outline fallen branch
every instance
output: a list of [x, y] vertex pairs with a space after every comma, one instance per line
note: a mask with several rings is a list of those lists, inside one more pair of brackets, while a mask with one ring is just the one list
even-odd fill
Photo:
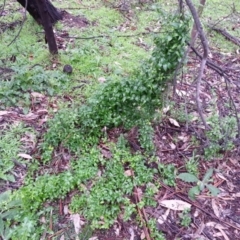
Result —
[[207, 215], [211, 217], [217, 221], [228, 226], [233, 228], [239, 231], [240, 229], [239, 227], [232, 224], [223, 220], [206, 210], [198, 204], [194, 202], [187, 197], [184, 196], [179, 193], [182, 193], [183, 195], [183, 192], [177, 192], [168, 186], [158, 179], [157, 181], [161, 184], [161, 186], [172, 193], [176, 196], [184, 201], [185, 201], [194, 206], [198, 209], [200, 210]]
[[228, 40], [232, 42], [238, 46], [240, 46], [240, 39], [236, 37], [235, 37], [227, 32], [226, 30], [220, 28], [212, 27], [210, 28], [215, 31], [216, 31], [216, 32], [221, 34], [222, 35]]
[[[232, 81], [229, 78], [228, 74], [226, 73], [226, 69], [221, 68], [219, 65], [207, 59], [206, 63], [207, 67], [208, 67], [216, 72], [221, 76], [223, 77], [225, 82], [228, 94], [229, 97], [234, 109], [234, 114], [236, 118], [237, 122], [238, 134], [238, 138], [240, 138], [240, 119], [238, 115], [238, 111], [236, 105], [230, 92], [230, 90], [228, 84]], [[190, 47], [195, 54], [201, 59], [202, 59], [202, 57], [200, 53], [198, 53], [198, 52], [194, 47], [190, 46]]]
[[134, 187], [135, 197], [136, 205], [139, 216], [141, 221], [143, 225], [143, 228], [145, 236], [147, 240], [151, 240], [151, 239], [147, 225], [147, 221], [148, 222], [146, 214], [144, 208], [142, 209], [143, 213], [141, 211], [139, 207], [138, 208], [138, 204], [140, 201], [140, 197], [139, 199], [138, 191], [136, 187]]

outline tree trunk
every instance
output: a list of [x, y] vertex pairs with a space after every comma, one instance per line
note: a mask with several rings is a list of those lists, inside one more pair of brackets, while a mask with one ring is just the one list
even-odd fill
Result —
[[[38, 24], [43, 25], [43, 23], [40, 12], [39, 11], [37, 1], [39, 0], [16, 0], [25, 8], [26, 6], [26, 1], [27, 3], [27, 8], [26, 8], [29, 13], [35, 20]], [[50, 20], [52, 24], [56, 23], [57, 21], [62, 19], [62, 14], [53, 6], [49, 0], [45, 0], [47, 10]]]
[[[198, 34], [198, 33], [195, 23], [194, 23], [191, 33], [191, 39], [190, 46], [194, 47], [194, 44], [197, 38]], [[198, 8], [198, 17], [200, 18], [204, 9], [204, 8], [206, 1], [207, 0], [200, 0], [200, 1], [199, 5], [200, 4]]]
[[[57, 54], [58, 50], [54, 34], [52, 25], [59, 20], [63, 18], [62, 17], [61, 13], [48, 1], [50, 0], [17, 0], [23, 7], [27, 9], [27, 10], [30, 14], [38, 23], [44, 27], [45, 35], [45, 40], [47, 41], [50, 53], [53, 54]], [[27, 3], [27, 6], [24, 5]]]
[[48, 12], [47, 4], [46, 0], [37, 0], [37, 4], [39, 13], [42, 20], [42, 24], [44, 28], [45, 32], [45, 36], [48, 43], [50, 53], [53, 54], [57, 54], [58, 52], [58, 50], [54, 34], [52, 24], [50, 20], [50, 18]]

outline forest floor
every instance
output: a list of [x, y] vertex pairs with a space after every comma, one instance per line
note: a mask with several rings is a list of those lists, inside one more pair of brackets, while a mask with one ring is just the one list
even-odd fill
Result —
[[[0, 194], [0, 239], [54, 239], [108, 240], [169, 239], [217, 239], [221, 240], [240, 239], [240, 143], [237, 126], [240, 109], [240, 59], [239, 46], [209, 27], [209, 24], [225, 30], [236, 39], [240, 39], [240, 4], [233, 1], [227, 4], [217, 0], [207, 2], [203, 13], [202, 20], [210, 46], [209, 62], [214, 64], [206, 67], [200, 91], [201, 103], [205, 118], [211, 128], [207, 133], [199, 117], [195, 101], [196, 89], [196, 77], [198, 73], [200, 58], [191, 50], [183, 68], [177, 77], [175, 95], [170, 85], [164, 100], [164, 106], [157, 114], [152, 124], [154, 151], [149, 154], [139, 142], [139, 130], [136, 126], [129, 130], [119, 127], [102, 129], [103, 133], [96, 146], [86, 143], [86, 150], [82, 151], [78, 149], [77, 134], [78, 129], [75, 125], [75, 111], [101, 84], [110, 79], [120, 79], [134, 73], [144, 60], [149, 58], [154, 47], [153, 35], [161, 32], [160, 13], [156, 11], [156, 6], [164, 7], [166, 12], [176, 12], [177, 5], [168, 1], [132, 1], [128, 4], [124, 1], [62, 1], [56, 0], [51, 2], [63, 12], [63, 20], [55, 24], [55, 34], [59, 51], [58, 56], [50, 57], [42, 28], [29, 16], [23, 22], [24, 10], [14, 1], [8, 1], [2, 11], [0, 8], [0, 81]], [[63, 71], [64, 65], [70, 65], [74, 71], [69, 75]], [[131, 161], [144, 169], [135, 171], [130, 167]], [[128, 153], [118, 148], [123, 143], [127, 145]], [[201, 52], [201, 45], [197, 41], [195, 50]], [[76, 137], [71, 146], [67, 144], [68, 139]], [[20, 203], [11, 201], [17, 197]], [[198, 194], [192, 198], [191, 191]], [[120, 169], [123, 174], [118, 176]], [[145, 162], [142, 166], [140, 160]]]

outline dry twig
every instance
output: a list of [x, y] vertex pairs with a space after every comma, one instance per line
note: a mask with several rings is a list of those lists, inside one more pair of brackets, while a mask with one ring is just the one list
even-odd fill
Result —
[[203, 29], [196, 10], [191, 0], [185, 0], [190, 10], [193, 17], [196, 28], [197, 32], [198, 30], [199, 37], [201, 41], [203, 48], [203, 55], [201, 61], [199, 72], [197, 79], [196, 96], [196, 101], [199, 115], [205, 127], [205, 129], [209, 129], [209, 127], [207, 124], [203, 114], [200, 99], [200, 91], [201, 83], [205, 68], [207, 60], [208, 54], [208, 45], [207, 40], [203, 31]]

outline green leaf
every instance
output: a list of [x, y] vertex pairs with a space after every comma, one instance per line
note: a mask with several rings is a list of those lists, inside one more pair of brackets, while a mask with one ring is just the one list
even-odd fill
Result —
[[19, 213], [19, 209], [12, 209], [10, 210], [9, 210], [1, 214], [1, 217], [4, 219], [8, 219], [9, 220], [14, 219], [15, 216]]
[[213, 174], [213, 168], [212, 168], [208, 169], [208, 170], [204, 176], [202, 181], [203, 183], [207, 183], [209, 181]]
[[220, 190], [211, 184], [206, 184], [206, 186], [209, 190], [210, 191], [212, 196], [217, 196], [220, 192]]
[[6, 191], [0, 194], [0, 204], [8, 200], [11, 194], [11, 191], [9, 190], [7, 191]]
[[3, 236], [4, 226], [4, 222], [0, 216], [0, 236]]
[[198, 186], [201, 192], [202, 190], [203, 192], [205, 185], [205, 183], [201, 181], [198, 183]]
[[188, 183], [193, 182], [198, 182], [199, 180], [196, 176], [190, 173], [182, 173], [180, 174], [176, 177], [186, 182], [190, 182]]
[[10, 230], [8, 226], [5, 226], [4, 235], [3, 233], [4, 239], [5, 240], [9, 240], [10, 238], [10, 234], [11, 236]]
[[193, 200], [195, 200], [196, 199], [196, 195], [199, 195], [200, 194], [200, 190], [198, 186], [195, 186], [191, 188], [188, 193], [189, 197]]

